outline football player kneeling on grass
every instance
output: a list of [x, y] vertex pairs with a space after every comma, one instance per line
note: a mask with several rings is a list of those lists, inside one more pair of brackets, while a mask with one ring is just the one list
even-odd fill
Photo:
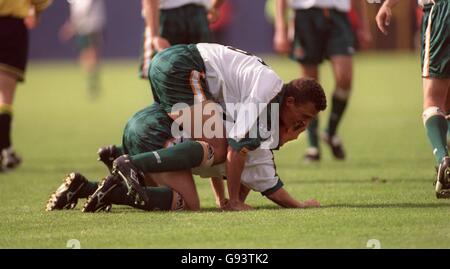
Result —
[[[227, 175], [225, 163], [210, 166], [206, 165], [208, 159], [196, 161], [201, 164], [193, 169], [178, 169], [179, 167], [172, 166], [173, 171], [163, 171], [143, 174], [140, 170], [140, 175], [135, 175], [135, 182], [128, 182], [116, 174], [109, 175], [99, 184], [88, 180], [82, 175], [78, 173], [70, 173], [60, 187], [51, 196], [46, 206], [47, 211], [62, 209], [73, 209], [80, 198], [89, 198], [82, 210], [86, 212], [93, 212], [110, 209], [112, 204], [126, 205], [145, 210], [200, 210], [200, 204], [192, 173], [205, 177], [212, 177], [211, 182], [214, 192], [217, 206], [222, 209], [228, 209], [228, 200], [225, 196], [223, 183], [222, 179]], [[207, 143], [180, 138], [176, 139], [171, 135], [171, 126], [173, 122], [170, 117], [155, 104], [138, 112], [129, 120], [124, 132], [122, 147], [112, 146], [104, 147], [99, 150], [99, 158], [112, 172], [114, 159], [124, 154], [134, 155], [143, 152], [152, 152], [162, 160], [166, 159], [174, 151], [168, 152], [164, 149], [178, 147], [179, 150], [196, 149], [192, 146], [195, 142], [206, 152], [201, 155], [208, 156], [212, 154], [206, 154], [209, 150]], [[295, 208], [318, 207], [319, 203], [315, 200], [299, 201], [289, 195], [277, 174], [272, 151], [265, 149], [257, 149], [248, 153], [242, 174], [239, 198], [243, 204], [250, 190], [259, 192], [282, 207]], [[286, 130], [280, 133], [280, 146], [288, 141], [296, 139], [304, 128]]]

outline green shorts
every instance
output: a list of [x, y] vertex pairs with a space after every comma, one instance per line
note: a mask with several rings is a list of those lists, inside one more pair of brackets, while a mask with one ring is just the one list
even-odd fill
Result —
[[150, 67], [149, 74], [154, 101], [160, 104], [162, 110], [170, 113], [174, 104], [183, 103], [189, 106], [211, 99], [211, 95], [206, 81], [205, 72], [205, 66], [202, 58], [195, 44], [188, 45], [176, 45], [164, 50], [156, 55]]
[[295, 10], [295, 31], [294, 40], [291, 53], [291, 58], [305, 65], [316, 65], [321, 63], [325, 58], [329, 58], [335, 55], [352, 55], [354, 52], [354, 41], [352, 29], [346, 13], [331, 9], [312, 8], [304, 10]]
[[81, 50], [92, 47], [96, 48], [100, 48], [102, 44], [103, 40], [103, 36], [101, 32], [94, 32], [96, 33], [85, 34], [81, 34], [77, 35], [76, 41], [78, 49]]
[[135, 155], [140, 153], [149, 152], [170, 146], [170, 144], [174, 139], [171, 133], [172, 120], [160, 107], [157, 103], [153, 103], [152, 105], [141, 110], [134, 114], [127, 123], [123, 135], [122, 145], [125, 153], [131, 155]]
[[450, 0], [441, 0], [435, 2], [437, 3], [424, 6], [424, 14], [422, 24], [421, 45], [421, 51], [422, 77], [443, 78], [450, 78], [450, 46], [449, 48], [450, 40]]
[[[177, 8], [169, 9], [164, 9], [160, 11], [160, 36], [168, 40], [171, 45], [182, 44], [207, 43], [211, 42], [211, 33], [209, 27], [207, 16], [207, 11], [203, 5], [189, 4]], [[153, 58], [157, 52], [151, 47], [151, 39], [149, 33], [145, 32], [143, 36], [143, 43], [141, 55], [140, 72], [141, 78], [147, 78], [149, 66]]]

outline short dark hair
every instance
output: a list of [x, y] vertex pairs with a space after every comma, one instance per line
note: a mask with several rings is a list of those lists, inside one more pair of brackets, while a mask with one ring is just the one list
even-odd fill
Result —
[[314, 104], [317, 111], [321, 111], [325, 110], [327, 105], [326, 98], [324, 91], [322, 87], [318, 82], [313, 79], [309, 78], [301, 78], [299, 79], [295, 79], [286, 84], [283, 85], [284, 93], [284, 98], [290, 97], [294, 97], [295, 103], [296, 105], [303, 104], [310, 102]]

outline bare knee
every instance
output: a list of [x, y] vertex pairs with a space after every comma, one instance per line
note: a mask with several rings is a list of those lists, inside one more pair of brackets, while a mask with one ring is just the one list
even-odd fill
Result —
[[351, 74], [347, 73], [341, 73], [336, 76], [336, 87], [343, 90], [350, 92], [352, 84], [352, 78]]

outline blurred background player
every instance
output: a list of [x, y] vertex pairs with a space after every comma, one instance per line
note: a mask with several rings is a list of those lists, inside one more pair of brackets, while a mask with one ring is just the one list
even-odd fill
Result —
[[11, 130], [14, 98], [17, 82], [23, 82], [25, 77], [25, 72], [28, 55], [28, 30], [36, 26], [40, 14], [51, 2], [51, 0], [0, 0], [0, 158], [1, 162], [0, 167], [0, 171], [14, 168], [20, 164], [21, 159], [15, 152], [12, 147], [11, 134]]
[[149, 66], [154, 55], [158, 52], [173, 45], [180, 44], [203, 43], [212, 42], [212, 36], [209, 28], [209, 24], [218, 21], [219, 9], [224, 0], [142, 0], [142, 11], [146, 26], [144, 33], [143, 44], [143, 48], [140, 67], [140, 74], [141, 78], [147, 78]]
[[[450, 41], [450, 1], [419, 0], [419, 4], [423, 6], [424, 14], [422, 20], [421, 45], [422, 72], [423, 92], [423, 121], [428, 137], [433, 149], [433, 153], [438, 167], [438, 173], [435, 188], [437, 198], [450, 198], [450, 186], [449, 182], [450, 168], [450, 159], [448, 155], [447, 141], [446, 138], [448, 127], [445, 114], [450, 112], [450, 51], [449, 47]], [[392, 9], [400, 0], [388, 0], [383, 3], [376, 17], [377, 26], [383, 34], [388, 34], [387, 27], [391, 23]]]
[[[328, 126], [322, 137], [325, 142], [331, 147], [332, 153], [335, 158], [341, 160], [345, 159], [345, 152], [341, 141], [337, 135], [337, 129], [346, 108], [351, 93], [352, 79], [352, 56], [354, 52], [354, 36], [348, 14], [351, 9], [351, 0], [293, 0], [289, 1], [290, 7], [295, 10], [295, 15], [292, 45], [288, 35], [288, 24], [285, 19], [285, 15], [288, 4], [287, 0], [276, 0], [274, 48], [277, 52], [282, 53], [290, 52], [291, 57], [300, 63], [304, 77], [309, 77], [319, 80], [319, 65], [325, 59], [329, 59], [331, 63], [335, 80], [335, 88], [333, 94]], [[305, 156], [305, 161], [320, 161], [320, 151], [318, 133], [319, 122], [316, 118], [308, 127], [309, 146]], [[357, 32], [361, 47], [372, 40], [367, 23], [361, 23], [361, 30]], [[365, 12], [361, 8], [359, 12], [363, 22], [367, 21]]]
[[103, 33], [106, 22], [105, 8], [103, 0], [69, 0], [67, 1], [70, 5], [70, 19], [60, 28], [60, 39], [63, 41], [67, 41], [76, 35], [76, 42], [79, 49], [79, 61], [87, 75], [87, 88], [92, 97], [97, 97], [99, 93], [100, 87], [99, 71], [100, 65], [100, 56], [103, 39]]

